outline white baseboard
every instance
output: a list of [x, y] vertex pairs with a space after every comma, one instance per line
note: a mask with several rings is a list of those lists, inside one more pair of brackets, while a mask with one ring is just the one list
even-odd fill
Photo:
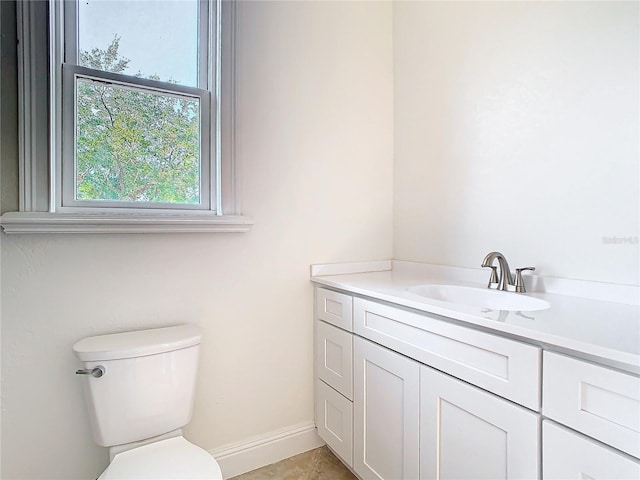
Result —
[[225, 480], [239, 475], [324, 445], [324, 441], [317, 435], [316, 426], [312, 423], [304, 423], [232, 444], [208, 451], [220, 464]]

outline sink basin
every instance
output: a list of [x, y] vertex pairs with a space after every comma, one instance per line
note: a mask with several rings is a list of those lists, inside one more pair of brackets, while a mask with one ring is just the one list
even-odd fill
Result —
[[427, 298], [453, 304], [471, 306], [496, 310], [519, 311], [534, 311], [547, 309], [551, 306], [547, 301], [517, 293], [462, 286], [428, 284], [408, 288], [410, 292]]

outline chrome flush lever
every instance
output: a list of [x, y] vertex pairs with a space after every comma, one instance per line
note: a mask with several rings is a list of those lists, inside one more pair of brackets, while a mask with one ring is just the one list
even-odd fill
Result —
[[526, 291], [524, 281], [522, 275], [522, 271], [528, 270], [533, 271], [535, 270], [535, 267], [525, 267], [523, 268], [517, 268], [516, 271], [516, 276], [515, 291], [518, 293], [526, 293]]
[[103, 376], [106, 372], [105, 368], [102, 366], [97, 366], [91, 369], [81, 369], [76, 371], [75, 373], [79, 375], [91, 375], [96, 378], [99, 378]]

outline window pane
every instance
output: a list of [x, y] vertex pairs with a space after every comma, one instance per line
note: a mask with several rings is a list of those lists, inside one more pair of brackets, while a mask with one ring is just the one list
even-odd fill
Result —
[[76, 81], [76, 200], [98, 200], [200, 204], [200, 104], [197, 98], [117, 85], [79, 77]]
[[78, 33], [79, 65], [127, 75], [133, 75], [197, 87], [198, 69], [198, 0], [79, 0], [78, 5]]

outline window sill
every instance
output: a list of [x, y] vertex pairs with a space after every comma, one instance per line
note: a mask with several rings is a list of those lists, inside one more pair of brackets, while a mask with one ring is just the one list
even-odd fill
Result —
[[130, 213], [88, 214], [35, 212], [10, 212], [0, 216], [0, 223], [6, 234], [69, 233], [200, 233], [223, 232], [245, 232], [250, 230], [254, 222], [251, 218], [243, 216], [204, 214], [166, 214], [150, 213], [134, 214]]

